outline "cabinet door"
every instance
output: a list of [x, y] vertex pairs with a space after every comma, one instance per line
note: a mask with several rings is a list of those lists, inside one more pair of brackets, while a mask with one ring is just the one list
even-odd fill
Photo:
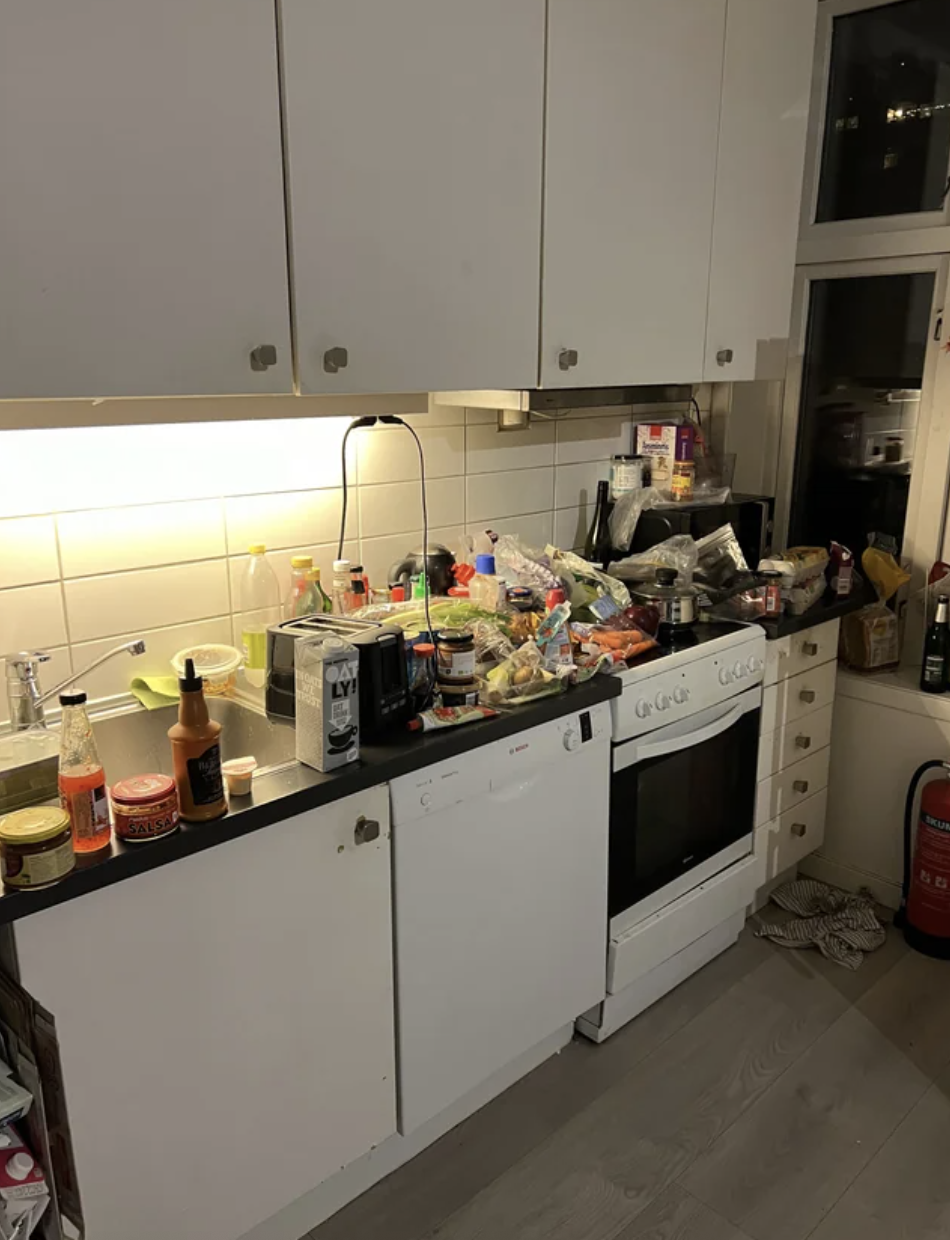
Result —
[[715, 205], [705, 368], [706, 381], [784, 378], [793, 285], [816, 18], [816, 0], [729, 0]]
[[[388, 795], [383, 785], [17, 922], [16, 941], [23, 984], [56, 1018], [87, 1234], [99, 1240], [234, 1240], [395, 1132], [394, 1036]], [[378, 839], [357, 845], [354, 829], [359, 814], [380, 822]]]
[[703, 365], [726, 0], [550, 0], [541, 377], [545, 387], [700, 381]]
[[295, 313], [301, 391], [349, 393], [536, 386], [537, 380], [545, 0], [306, 0], [282, 0], [282, 13]]
[[[289, 392], [292, 385], [275, 19], [272, 0], [85, 0], [4, 0], [0, 46], [0, 397], [76, 397]], [[250, 352], [261, 345], [275, 346], [277, 362], [265, 370], [252, 370]]]

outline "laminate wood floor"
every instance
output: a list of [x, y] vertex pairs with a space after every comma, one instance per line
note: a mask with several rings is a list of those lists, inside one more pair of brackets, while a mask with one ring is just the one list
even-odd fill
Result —
[[580, 1039], [316, 1230], [309, 1240], [813, 1240], [930, 1240], [950, 1235], [950, 967], [908, 952], [897, 932], [853, 974], [810, 952], [789, 952], [755, 938], [748, 926], [737, 944], [600, 1047]]

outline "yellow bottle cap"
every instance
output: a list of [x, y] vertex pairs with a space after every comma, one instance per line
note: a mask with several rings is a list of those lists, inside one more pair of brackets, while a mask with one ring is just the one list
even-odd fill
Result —
[[291, 566], [296, 569], [307, 569], [312, 568], [313, 564], [312, 556], [308, 555], [300, 555], [292, 557]]
[[258, 554], [264, 554], [266, 551], [266, 545], [263, 543], [253, 543], [249, 545], [248, 550], [249, 554], [253, 555]]
[[319, 582], [321, 577], [321, 571], [318, 565], [312, 568], [308, 574], [309, 578], [314, 581]]
[[15, 811], [0, 819], [0, 839], [13, 844], [22, 844], [37, 843], [53, 838], [69, 828], [69, 815], [59, 807], [36, 807]]

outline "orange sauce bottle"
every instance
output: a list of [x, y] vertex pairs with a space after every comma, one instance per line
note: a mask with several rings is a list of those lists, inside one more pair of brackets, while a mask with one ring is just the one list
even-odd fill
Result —
[[59, 699], [63, 710], [58, 782], [62, 807], [70, 817], [74, 852], [78, 855], [96, 853], [111, 843], [111, 829], [105, 776], [86, 709], [86, 693], [77, 691], [61, 694]]
[[178, 722], [167, 731], [172, 747], [174, 776], [179, 796], [181, 819], [193, 822], [203, 822], [222, 816], [228, 809], [221, 766], [220, 734], [222, 724], [210, 719], [204, 695], [202, 678], [196, 675], [193, 660], [185, 659], [185, 674], [179, 680], [180, 697]]

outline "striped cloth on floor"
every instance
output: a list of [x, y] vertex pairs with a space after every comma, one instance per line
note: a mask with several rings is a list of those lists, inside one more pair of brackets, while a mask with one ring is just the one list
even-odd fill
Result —
[[783, 922], [761, 922], [756, 937], [766, 937], [777, 944], [789, 948], [817, 947], [826, 958], [854, 971], [862, 964], [865, 952], [876, 950], [885, 942], [887, 932], [875, 912], [873, 902], [868, 895], [848, 893], [811, 879], [800, 879], [782, 885], [772, 892], [770, 901], [796, 916]]

